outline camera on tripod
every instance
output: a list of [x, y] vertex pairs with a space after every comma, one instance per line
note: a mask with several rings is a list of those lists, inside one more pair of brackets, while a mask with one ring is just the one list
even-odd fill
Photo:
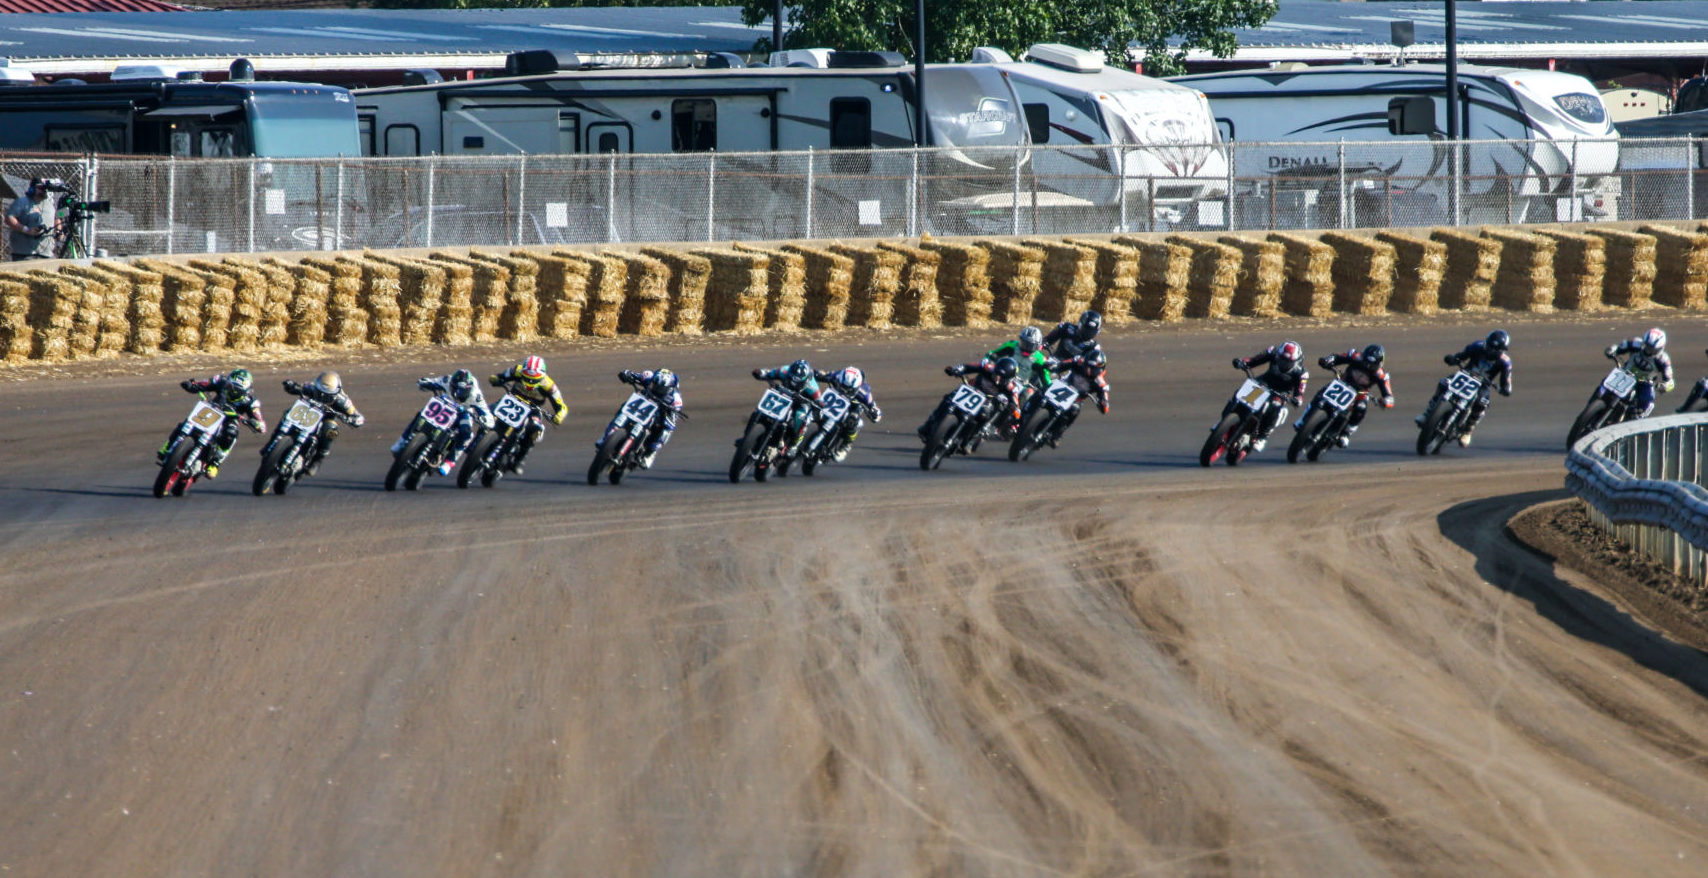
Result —
[[44, 179], [41, 186], [45, 191], [58, 194], [57, 208], [65, 213], [67, 221], [76, 222], [86, 218], [90, 215], [110, 213], [112, 203], [106, 200], [96, 201], [82, 201], [76, 189], [60, 179]]

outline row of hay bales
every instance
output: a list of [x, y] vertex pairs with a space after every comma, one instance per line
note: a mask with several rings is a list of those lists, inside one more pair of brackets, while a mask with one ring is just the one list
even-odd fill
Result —
[[1363, 232], [1114, 236], [1109, 238], [807, 242], [754, 245], [405, 253], [356, 252], [288, 257], [106, 260], [34, 270], [18, 264], [0, 273], [0, 361], [59, 360], [149, 353], [359, 345], [455, 345], [496, 340], [796, 329], [974, 326], [1067, 320], [1094, 307], [1111, 323], [1247, 316], [1412, 313], [1493, 308], [1537, 312], [1659, 305], [1693, 309], [1708, 306], [1708, 229], [1650, 225], [1631, 230], [1579, 226]]

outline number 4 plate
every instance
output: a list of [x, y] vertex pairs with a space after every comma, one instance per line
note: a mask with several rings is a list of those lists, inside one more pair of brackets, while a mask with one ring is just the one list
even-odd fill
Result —
[[1060, 411], [1067, 411], [1077, 399], [1079, 395], [1078, 391], [1065, 381], [1056, 380], [1045, 390], [1045, 396], [1052, 406]]

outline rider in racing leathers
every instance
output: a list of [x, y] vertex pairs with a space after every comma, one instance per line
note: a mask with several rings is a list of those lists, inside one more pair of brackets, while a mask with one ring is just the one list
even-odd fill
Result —
[[1076, 322], [1062, 322], [1043, 338], [1043, 345], [1046, 351], [1056, 358], [1064, 360], [1081, 355], [1085, 349], [1095, 344], [1102, 325], [1101, 315], [1095, 310], [1086, 310]]
[[545, 426], [540, 415], [542, 409], [549, 407], [553, 424], [561, 425], [567, 414], [567, 404], [552, 378], [547, 374], [544, 359], [538, 356], [529, 356], [523, 362], [489, 378], [489, 383], [523, 400], [533, 407], [517, 449], [508, 468], [517, 475], [524, 474], [524, 461], [534, 444], [543, 436]]
[[[214, 443], [214, 458], [205, 466], [204, 473], [210, 479], [217, 477], [220, 466], [233, 449], [238, 436], [238, 426], [240, 421], [258, 433], [266, 429], [260, 401], [252, 394], [253, 378], [248, 369], [236, 368], [227, 374], [217, 374], [206, 380], [187, 379], [179, 384], [185, 392], [202, 394], [208, 404], [221, 410], [227, 416]], [[186, 427], [181, 423], [171, 434], [157, 454], [157, 462], [164, 463], [169, 449]]]
[[1637, 420], [1648, 416], [1654, 407], [1657, 392], [1669, 392], [1676, 386], [1670, 356], [1665, 350], [1667, 334], [1659, 328], [1651, 328], [1643, 336], [1631, 338], [1607, 348], [1605, 354], [1611, 360], [1622, 354], [1629, 354], [1625, 367], [1638, 381], [1635, 392], [1635, 407], [1629, 416], [1629, 420]]
[[287, 379], [282, 382], [285, 392], [323, 405], [333, 416], [326, 419], [320, 432], [317, 446], [303, 468], [303, 475], [312, 476], [316, 473], [319, 465], [328, 455], [339, 434], [338, 426], [340, 419], [349, 421], [352, 427], [359, 428], [365, 423], [365, 419], [343, 388], [340, 375], [334, 371], [327, 371], [319, 374], [315, 380], [306, 384]]
[[[650, 469], [658, 453], [673, 435], [682, 412], [684, 401], [679, 389], [679, 377], [667, 367], [656, 370], [636, 371], [624, 370], [618, 373], [619, 380], [634, 387], [641, 393], [662, 407], [661, 416], [654, 419], [648, 435], [643, 437], [645, 453], [638, 462], [642, 469]], [[602, 448], [611, 431], [618, 423], [614, 417], [595, 446]]]
[[872, 389], [866, 381], [863, 370], [851, 365], [844, 369], [829, 373], [815, 371], [814, 376], [818, 381], [831, 383], [858, 408], [843, 419], [841, 429], [843, 441], [833, 458], [838, 462], [845, 460], [859, 431], [863, 426], [862, 411], [876, 422], [881, 422], [882, 412], [876, 403]]
[[1679, 414], [1691, 411], [1694, 405], [1708, 396], [1708, 377], [1704, 377], [1696, 382], [1683, 404], [1676, 410]]
[[[1444, 356], [1444, 364], [1456, 366], [1482, 380], [1482, 389], [1472, 406], [1464, 430], [1458, 440], [1461, 447], [1468, 447], [1472, 440], [1472, 432], [1485, 415], [1490, 404], [1491, 394], [1497, 383], [1502, 396], [1511, 396], [1513, 361], [1507, 352], [1510, 344], [1510, 337], [1506, 331], [1496, 329], [1483, 340], [1472, 342], [1462, 351]], [[1443, 396], [1449, 379], [1442, 378], [1438, 389], [1429, 406], [1414, 420], [1419, 427], [1424, 425]]]
[[1288, 405], [1300, 406], [1308, 381], [1308, 373], [1302, 362], [1303, 350], [1301, 345], [1291, 340], [1247, 358], [1233, 358], [1233, 368], [1244, 370], [1267, 364], [1268, 368], [1253, 378], [1272, 392], [1266, 404], [1257, 434], [1252, 441], [1251, 451], [1262, 452], [1266, 446], [1267, 438], [1288, 414]]
[[[449, 475], [475, 437], [477, 420], [482, 428], [491, 429], [495, 421], [472, 373], [464, 368], [450, 374], [436, 377], [423, 377], [416, 383], [420, 390], [449, 396], [460, 406], [456, 426], [456, 443], [447, 458], [438, 468], [440, 475]], [[394, 456], [402, 453], [410, 437], [418, 429], [420, 418], [418, 413], [390, 449]]]
[[[1392, 409], [1395, 403], [1389, 375], [1384, 368], [1385, 350], [1381, 344], [1370, 344], [1361, 351], [1354, 349], [1342, 354], [1330, 354], [1319, 359], [1319, 366], [1329, 369], [1339, 366], [1346, 367], [1340, 378], [1358, 392], [1349, 415], [1347, 433], [1339, 438], [1338, 444], [1343, 447], [1349, 444], [1351, 435], [1357, 432], [1368, 411], [1368, 396], [1374, 390], [1379, 390], [1383, 409]], [[1295, 429], [1303, 429], [1303, 421], [1295, 422]]]
[[1042, 350], [1044, 337], [1036, 327], [1028, 326], [1021, 331], [1016, 339], [1004, 343], [986, 354], [983, 361], [989, 363], [1006, 356], [1015, 359], [1023, 396], [1029, 396], [1032, 390], [1047, 387], [1053, 380], [1050, 370], [1050, 358]]
[[[1003, 422], [1012, 425], [1018, 421], [1021, 409], [1020, 398], [1022, 390], [1018, 377], [1018, 366], [1012, 357], [1000, 357], [993, 362], [987, 359], [976, 363], [946, 366], [945, 374], [958, 377], [973, 374], [972, 387], [990, 398], [991, 404], [1003, 407], [988, 423], [994, 425]], [[948, 415], [952, 393], [945, 396], [933, 413], [916, 431], [922, 441], [929, 442], [932, 432], [943, 417]]]
[[1110, 406], [1110, 392], [1106, 377], [1107, 357], [1100, 345], [1093, 341], [1082, 346], [1078, 355], [1056, 362], [1057, 380], [1065, 381], [1080, 393], [1070, 410], [1057, 420], [1046, 440], [1051, 447], [1057, 447], [1057, 443], [1080, 414], [1084, 398], [1090, 396], [1094, 397], [1101, 414], [1108, 414]]
[[[754, 368], [752, 375], [757, 380], [778, 382], [782, 387], [816, 403], [821, 395], [813, 368], [804, 357], [782, 367], [771, 369]], [[789, 427], [785, 442], [786, 448], [791, 451], [800, 440], [811, 406], [798, 404], [791, 411]]]

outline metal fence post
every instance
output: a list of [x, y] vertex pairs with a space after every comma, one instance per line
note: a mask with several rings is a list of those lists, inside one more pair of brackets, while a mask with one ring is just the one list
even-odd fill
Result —
[[255, 191], [257, 182], [256, 177], [257, 172], [256, 159], [252, 158], [248, 160], [248, 196], [247, 203], [248, 207], [247, 214], [248, 221], [247, 242], [246, 252], [254, 253], [255, 249]]
[[1227, 145], [1226, 169], [1226, 211], [1227, 229], [1230, 233], [1236, 231], [1235, 208], [1236, 202], [1235, 195], [1236, 173], [1235, 167], [1236, 159], [1236, 144], [1230, 141]]
[[1116, 164], [1117, 168], [1116, 191], [1118, 203], [1118, 230], [1123, 233], [1128, 232], [1128, 204], [1126, 196], [1126, 151], [1117, 145], [1113, 147], [1117, 158]]
[[1578, 192], [1579, 178], [1579, 151], [1580, 139], [1572, 140], [1569, 197], [1566, 221], [1575, 222], [1582, 220], [1581, 200]]
[[1338, 203], [1338, 218], [1337, 227], [1343, 229], [1347, 228], [1347, 190], [1345, 140], [1341, 139], [1337, 148], [1337, 181]]
[[174, 251], [174, 241], [176, 160], [176, 156], [168, 156], [167, 161], [166, 231], [166, 254], [171, 255]]
[[708, 154], [707, 165], [707, 191], [706, 238], [708, 242], [715, 240], [715, 203], [716, 181], [716, 152]]
[[427, 158], [426, 204], [425, 206], [426, 214], [424, 233], [424, 246], [433, 247], [433, 237], [434, 215], [436, 211], [435, 190], [437, 156]]
[[1023, 147], [1017, 146], [1015, 151], [1014, 160], [1012, 203], [1013, 207], [1012, 216], [1012, 234], [1016, 236], [1020, 235], [1021, 223], [1020, 216], [1021, 170], [1022, 158], [1024, 154]]
[[806, 164], [806, 178], [804, 194], [804, 237], [810, 240], [813, 236], [813, 219], [815, 179], [815, 159], [813, 147], [809, 145], [807, 149]]
[[336, 183], [335, 226], [332, 237], [332, 249], [342, 249], [344, 245], [343, 231], [344, 219], [344, 204], [346, 199], [345, 182], [345, 163], [340, 159], [336, 165]]
[[518, 168], [517, 209], [514, 238], [511, 243], [513, 247], [525, 244], [525, 230], [524, 219], [526, 215], [526, 169], [527, 155], [523, 154], [520, 158]]
[[616, 159], [616, 151], [608, 152], [606, 214], [607, 218], [606, 243], [612, 243], [616, 241], [615, 205]]
[[1685, 137], [1685, 163], [1686, 219], [1692, 221], [1696, 220], [1696, 213], [1694, 208], [1695, 192], [1695, 179], [1698, 154], [1695, 136], [1692, 134]]
[[[99, 201], [100, 177], [99, 156], [89, 155], [84, 158], [85, 199], [91, 201]], [[81, 231], [85, 249], [84, 256], [91, 257], [95, 255], [97, 245], [98, 225], [90, 215], [84, 222]]]
[[909, 237], [918, 237], [920, 226], [919, 218], [920, 210], [919, 169], [920, 156], [917, 148], [911, 148], [910, 153], [910, 173], [908, 187], [908, 206], [909, 212], [908, 231]]
[[1461, 196], [1464, 154], [1464, 140], [1456, 140], [1451, 142], [1453, 152], [1451, 157], [1452, 163], [1451, 186], [1449, 196], [1451, 220], [1451, 226], [1461, 226]]

